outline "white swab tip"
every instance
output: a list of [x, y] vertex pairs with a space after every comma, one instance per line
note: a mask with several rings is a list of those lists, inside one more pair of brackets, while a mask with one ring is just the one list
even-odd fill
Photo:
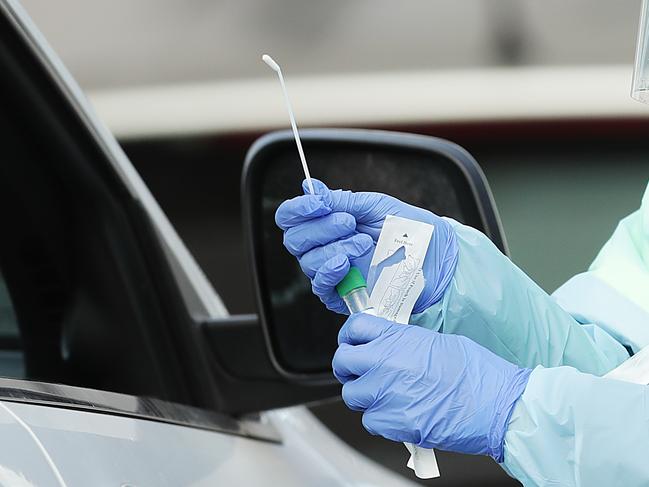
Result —
[[272, 59], [272, 57], [267, 54], [262, 55], [262, 60], [272, 69], [277, 72], [281, 71], [280, 70], [280, 66]]

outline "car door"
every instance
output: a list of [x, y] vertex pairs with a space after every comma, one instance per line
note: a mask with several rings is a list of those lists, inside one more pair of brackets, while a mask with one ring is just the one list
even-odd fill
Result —
[[[284, 384], [265, 371], [263, 341], [255, 339], [258, 330], [241, 319], [233, 320], [159, 207], [110, 134], [95, 119], [72, 80], [16, 2], [1, 0], [0, 5], [0, 147], [0, 367], [0, 484], [5, 485], [156, 485], [409, 485], [403, 480], [349, 448], [302, 407], [263, 412], [267, 408], [298, 404], [331, 389]], [[228, 345], [233, 337], [239, 354]]]

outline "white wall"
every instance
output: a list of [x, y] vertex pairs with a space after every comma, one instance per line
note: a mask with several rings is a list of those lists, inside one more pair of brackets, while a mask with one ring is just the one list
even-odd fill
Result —
[[267, 76], [257, 57], [268, 50], [294, 75], [305, 74], [491, 66], [505, 64], [618, 64], [632, 61], [640, 0], [239, 0], [22, 0], [27, 9], [84, 88], [96, 88]]

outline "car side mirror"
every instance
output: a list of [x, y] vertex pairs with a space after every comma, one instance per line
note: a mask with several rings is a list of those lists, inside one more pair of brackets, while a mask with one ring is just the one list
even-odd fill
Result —
[[[290, 380], [325, 383], [333, 380], [331, 372], [331, 360], [337, 345], [337, 333], [345, 318], [327, 310], [312, 293], [309, 280], [304, 276], [295, 258], [282, 245], [282, 232], [275, 226], [274, 213], [282, 202], [301, 193], [302, 172], [292, 133], [288, 130], [269, 134], [258, 139], [248, 152], [243, 172], [242, 187], [244, 229], [252, 264], [260, 319], [273, 365], [279, 373]], [[455, 219], [482, 231], [506, 254], [507, 249], [497, 210], [484, 174], [473, 157], [461, 147], [448, 141], [426, 136], [380, 131], [348, 129], [312, 129], [301, 131], [302, 141], [312, 175], [322, 180], [331, 188], [342, 188], [357, 191], [375, 191], [390, 194], [406, 202]]]

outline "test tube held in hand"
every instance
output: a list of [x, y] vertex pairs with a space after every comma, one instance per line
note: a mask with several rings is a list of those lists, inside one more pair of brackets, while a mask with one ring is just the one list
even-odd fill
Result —
[[338, 294], [345, 303], [348, 309], [351, 314], [358, 313], [362, 313], [375, 314], [374, 310], [369, 303], [369, 295], [367, 291], [367, 284], [360, 270], [356, 267], [352, 266], [341, 282], [335, 287]]

